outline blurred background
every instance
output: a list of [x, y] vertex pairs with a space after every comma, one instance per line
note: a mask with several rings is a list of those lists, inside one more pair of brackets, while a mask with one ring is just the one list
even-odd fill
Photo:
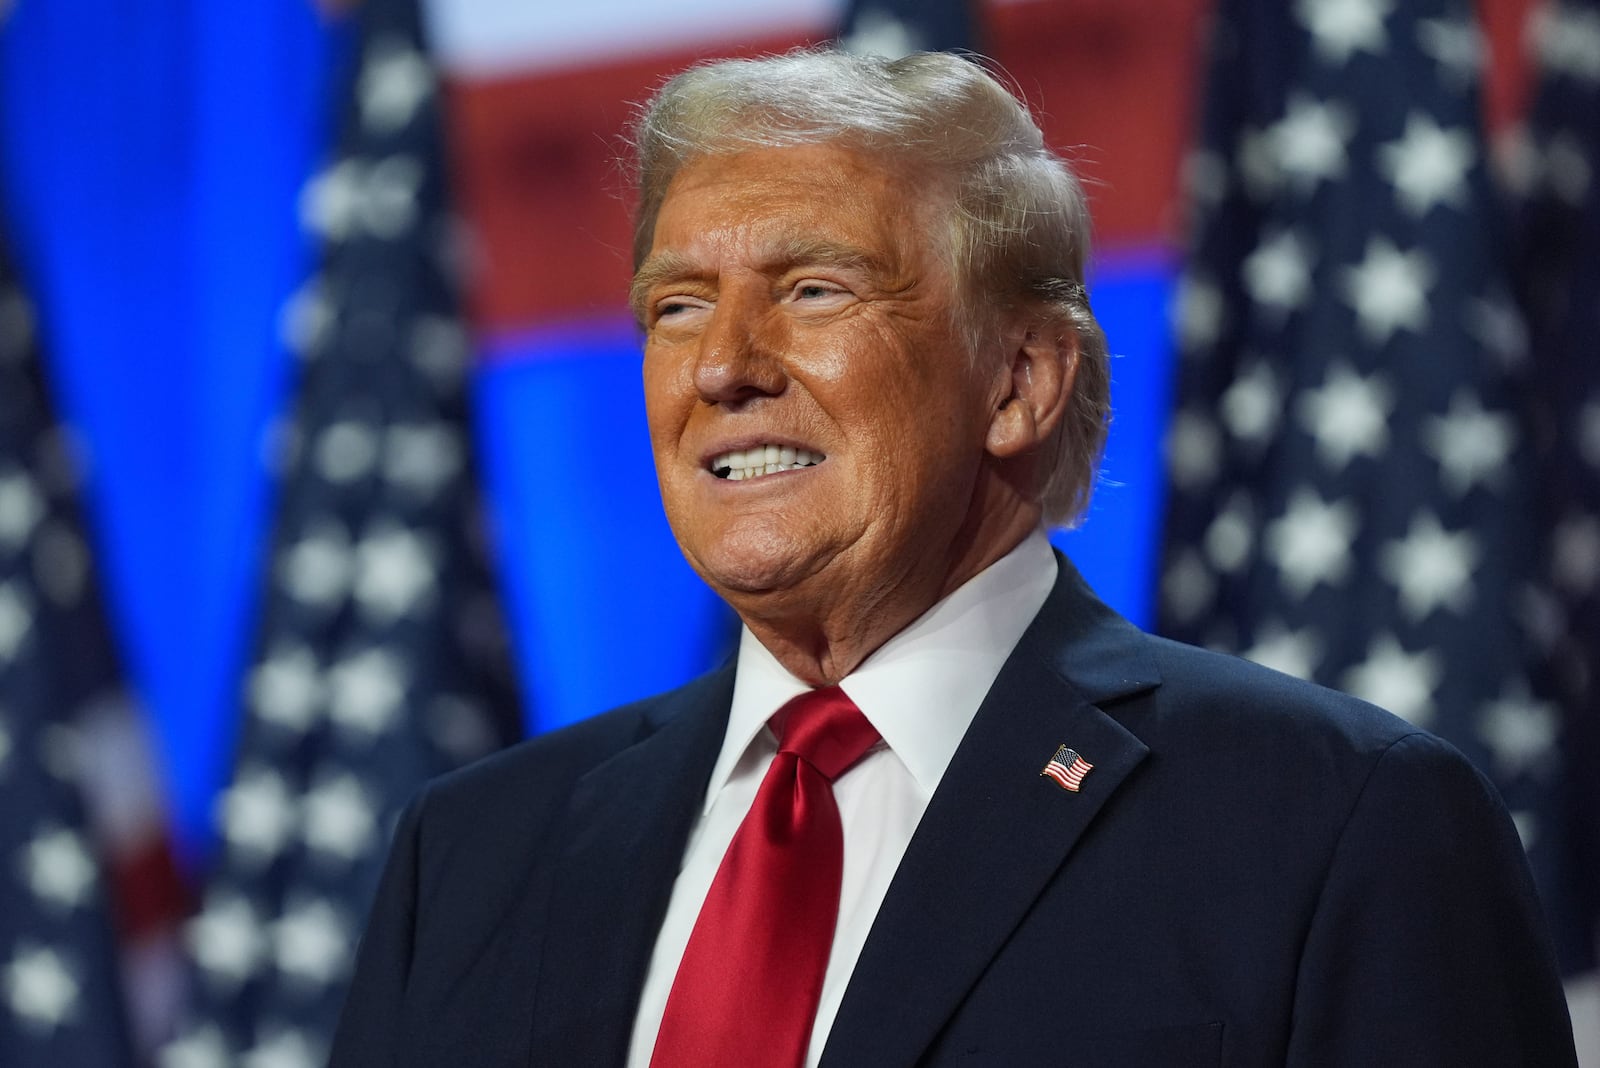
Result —
[[1145, 627], [1240, 654], [1367, 698], [1446, 736], [1495, 779], [1516, 817], [1552, 921], [1588, 1063], [1600, 1064], [1594, 968], [1600, 846], [1600, 360], [1600, 0], [972, 0], [593, 0], [578, 6], [506, 0], [282, 0], [217, 5], [179, 0], [0, 0], [0, 884], [0, 1064], [319, 1065], [394, 816], [422, 781], [487, 751], [687, 680], [728, 654], [737, 624], [681, 560], [660, 511], [643, 420], [639, 338], [627, 311], [629, 198], [622, 137], [636, 102], [692, 61], [834, 40], [853, 50], [969, 49], [994, 59], [1089, 185], [1097, 230], [1091, 296], [1115, 352], [1112, 431], [1097, 495], [1082, 528], [1055, 535], [1106, 600]]

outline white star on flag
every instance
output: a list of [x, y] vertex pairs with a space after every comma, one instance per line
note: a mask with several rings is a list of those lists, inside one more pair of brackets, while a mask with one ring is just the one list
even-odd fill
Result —
[[192, 956], [204, 971], [208, 980], [236, 988], [259, 971], [267, 951], [265, 931], [258, 911], [246, 897], [228, 892], [207, 899], [205, 907], [187, 926], [186, 937]]
[[435, 388], [441, 390], [456, 389], [463, 377], [471, 349], [471, 343], [464, 327], [457, 321], [436, 315], [422, 314], [412, 324], [408, 354], [410, 363], [430, 379]]
[[34, 481], [26, 472], [18, 470], [0, 475], [0, 551], [14, 552], [26, 545], [35, 528], [46, 514], [44, 500]]
[[399, 39], [386, 39], [372, 43], [361, 70], [357, 89], [364, 123], [379, 133], [389, 132], [410, 122], [421, 104], [433, 93], [435, 84], [432, 68], [426, 59], [407, 43]]
[[1471, 85], [1478, 75], [1483, 63], [1483, 40], [1475, 25], [1465, 18], [1443, 18], [1432, 20], [1419, 20], [1417, 38], [1420, 48], [1438, 63], [1442, 72], [1456, 88], [1463, 89]]
[[1348, 500], [1326, 502], [1310, 487], [1300, 487], [1291, 494], [1285, 514], [1269, 523], [1264, 536], [1266, 555], [1279, 569], [1285, 589], [1295, 598], [1302, 598], [1319, 584], [1337, 585], [1345, 580], [1351, 565], [1351, 544], [1359, 524], [1359, 514], [1354, 503]]
[[1384, 634], [1372, 642], [1366, 659], [1345, 674], [1341, 687], [1353, 695], [1385, 709], [1419, 726], [1426, 726], [1434, 715], [1433, 694], [1443, 676], [1443, 669], [1438, 654], [1429, 650], [1408, 653], [1391, 634]]
[[356, 574], [352, 594], [365, 615], [375, 624], [384, 625], [411, 614], [415, 609], [427, 605], [436, 592], [436, 552], [425, 537], [390, 520], [379, 520], [356, 548]]
[[1219, 202], [1227, 190], [1227, 168], [1225, 162], [1216, 152], [1203, 148], [1192, 150], [1186, 157], [1183, 165], [1182, 184], [1191, 201], [1199, 204], [1214, 205]]
[[7, 1001], [12, 1011], [23, 1024], [33, 1030], [49, 1032], [74, 1016], [80, 989], [79, 981], [58, 953], [50, 948], [22, 944], [5, 968], [4, 984]]
[[[1276, 142], [1274, 126], [1263, 128], [1244, 128], [1239, 131], [1234, 149], [1236, 168], [1247, 196], [1257, 201], [1265, 201], [1275, 193], [1283, 176], [1280, 161], [1281, 152]], [[1344, 152], [1341, 144], [1339, 151]]]
[[1426, 418], [1420, 434], [1427, 452], [1439, 462], [1443, 487], [1457, 499], [1479, 484], [1494, 489], [1503, 484], [1509, 459], [1516, 442], [1515, 422], [1507, 413], [1485, 411], [1474, 391], [1458, 390], [1452, 398], [1449, 410], [1445, 415]]
[[250, 701], [254, 710], [267, 721], [294, 732], [304, 732], [314, 721], [323, 701], [323, 687], [316, 657], [309, 647], [302, 644], [278, 646], [252, 673], [249, 684]]
[[332, 241], [339, 241], [351, 236], [356, 226], [363, 192], [361, 188], [365, 167], [359, 160], [347, 159], [333, 164], [307, 182], [300, 195], [299, 209], [302, 226], [310, 232], [320, 234]]
[[233, 1058], [220, 1029], [212, 1025], [207, 1025], [190, 1032], [161, 1050], [159, 1068], [232, 1068]]
[[1531, 37], [1540, 63], [1548, 69], [1581, 82], [1600, 82], [1600, 12], [1564, 3], [1551, 3], [1540, 6], [1534, 13]]
[[398, 237], [415, 226], [418, 212], [418, 197], [424, 177], [424, 170], [420, 162], [412, 156], [400, 154], [384, 158], [374, 163], [368, 173], [362, 206], [362, 219], [367, 230], [376, 237], [391, 239]]
[[1217, 582], [1212, 570], [1203, 562], [1197, 549], [1188, 548], [1174, 554], [1163, 574], [1162, 591], [1168, 609], [1174, 617], [1185, 622], [1195, 621], [1210, 606], [1215, 597]]
[[371, 797], [354, 775], [346, 773], [329, 778], [306, 793], [303, 803], [303, 837], [309, 848], [348, 861], [366, 854], [374, 845], [377, 835], [377, 824]]
[[369, 738], [380, 734], [391, 726], [405, 696], [406, 667], [391, 651], [374, 647], [343, 658], [329, 672], [329, 716], [340, 726]]
[[1223, 304], [1221, 295], [1214, 281], [1198, 273], [1185, 273], [1178, 283], [1175, 302], [1175, 315], [1182, 349], [1189, 350], [1212, 344], [1220, 332]]
[[1429, 322], [1427, 291], [1434, 281], [1435, 271], [1426, 253], [1420, 250], [1402, 252], [1386, 237], [1375, 235], [1369, 239], [1363, 262], [1344, 271], [1344, 288], [1364, 334], [1375, 344], [1385, 343], [1400, 328], [1421, 332]]
[[1241, 373], [1222, 395], [1220, 407], [1223, 420], [1230, 432], [1241, 441], [1261, 442], [1271, 437], [1279, 422], [1282, 400], [1282, 388], [1274, 371], [1265, 361], [1257, 360]]
[[1392, 0], [1296, 0], [1296, 12], [1301, 22], [1311, 32], [1318, 56], [1328, 64], [1345, 64], [1357, 51], [1378, 54], [1387, 49], [1387, 34], [1383, 24], [1393, 10]]
[[865, 10], [858, 16], [853, 30], [839, 41], [841, 49], [856, 55], [872, 55], [892, 59], [902, 58], [922, 48], [919, 37], [912, 26], [885, 10], [874, 7]]
[[1315, 632], [1308, 627], [1293, 631], [1275, 623], [1264, 625], [1256, 642], [1241, 653], [1244, 658], [1277, 671], [1303, 679], [1311, 679], [1323, 655], [1321, 642]]
[[1388, 446], [1388, 419], [1395, 405], [1394, 392], [1381, 371], [1362, 378], [1346, 362], [1331, 363], [1323, 385], [1302, 392], [1296, 407], [1299, 422], [1316, 441], [1318, 458], [1335, 471], [1342, 471], [1357, 454], [1377, 459]]
[[1168, 429], [1166, 448], [1169, 475], [1175, 483], [1186, 488], [1195, 488], [1213, 479], [1218, 471], [1222, 448], [1220, 432], [1211, 416], [1192, 410], [1183, 410], [1175, 415]]
[[1310, 243], [1304, 235], [1294, 230], [1283, 230], [1267, 234], [1254, 251], [1245, 258], [1242, 269], [1245, 288], [1255, 302], [1273, 313], [1282, 315], [1299, 308], [1304, 304], [1311, 290], [1311, 267], [1312, 255]]
[[1519, 776], [1544, 764], [1555, 756], [1560, 721], [1555, 708], [1548, 702], [1533, 698], [1524, 683], [1485, 704], [1478, 722], [1478, 733], [1493, 755], [1497, 772], [1510, 777]]
[[1276, 153], [1276, 165], [1292, 186], [1303, 194], [1309, 194], [1321, 182], [1338, 179], [1346, 173], [1348, 160], [1346, 147], [1356, 128], [1355, 120], [1343, 106], [1302, 94], [1295, 94], [1289, 99], [1286, 114], [1270, 131], [1270, 149]]
[[1542, 166], [1544, 182], [1562, 200], [1575, 207], [1583, 206], [1594, 174], [1585, 145], [1574, 137], [1562, 133], [1550, 138], [1544, 148]]
[[1252, 502], [1248, 494], [1236, 493], [1208, 527], [1203, 543], [1207, 558], [1217, 570], [1225, 573], [1237, 571], [1247, 563], [1253, 546], [1254, 523]]
[[1505, 295], [1497, 293], [1491, 296], [1472, 298], [1466, 301], [1462, 314], [1462, 323], [1472, 337], [1483, 345], [1504, 367], [1515, 368], [1524, 362], [1528, 347], [1527, 331], [1520, 312]]
[[1557, 525], [1553, 537], [1554, 558], [1552, 572], [1559, 587], [1573, 594], [1583, 594], [1594, 588], [1600, 577], [1600, 520], [1592, 515], [1574, 514], [1566, 517]]
[[334, 483], [347, 483], [366, 476], [372, 469], [378, 457], [378, 432], [371, 422], [366, 420], [347, 419], [334, 423], [321, 433], [314, 444], [317, 471], [325, 478]]
[[1476, 159], [1472, 136], [1464, 129], [1443, 129], [1426, 112], [1414, 111], [1407, 116], [1405, 130], [1401, 139], [1378, 147], [1379, 169], [1392, 180], [1398, 202], [1414, 217], [1423, 218], [1437, 205], [1447, 204], [1461, 209], [1468, 201], [1467, 177]]
[[265, 766], [242, 770], [219, 798], [220, 821], [229, 844], [259, 863], [270, 861], [281, 852], [297, 824], [296, 802], [279, 773]]
[[298, 1030], [289, 1029], [277, 1032], [248, 1050], [241, 1059], [240, 1068], [321, 1068], [326, 1064], [327, 1055], [320, 1045], [313, 1043], [306, 1034]]
[[305, 282], [286, 299], [279, 312], [278, 329], [280, 339], [289, 350], [302, 358], [312, 358], [324, 348], [335, 322], [335, 312], [320, 276], [315, 276]]
[[1435, 610], [1445, 607], [1457, 612], [1466, 612], [1471, 605], [1473, 594], [1472, 576], [1481, 555], [1476, 538], [1468, 531], [1446, 531], [1433, 514], [1424, 512], [1415, 516], [1404, 539], [1388, 543], [1379, 552], [1379, 565], [1384, 576], [1398, 589], [1400, 607], [1413, 623], [1422, 621]]
[[58, 519], [51, 519], [41, 525], [35, 536], [33, 550], [34, 573], [40, 589], [52, 603], [60, 607], [69, 608], [76, 604], [83, 594], [89, 564], [87, 548], [76, 532]]
[[300, 604], [329, 610], [343, 602], [355, 570], [349, 536], [341, 522], [333, 517], [322, 517], [309, 522], [303, 537], [280, 554], [278, 573], [284, 592]]
[[384, 476], [390, 483], [422, 498], [430, 498], [444, 486], [459, 476], [465, 462], [465, 452], [459, 432], [442, 423], [391, 426], [388, 432], [383, 455]]
[[274, 925], [272, 937], [277, 968], [288, 975], [312, 984], [325, 985], [341, 977], [352, 963], [349, 924], [327, 901], [311, 900], [290, 908]]
[[29, 887], [40, 900], [58, 908], [69, 909], [80, 907], [92, 899], [97, 883], [97, 867], [81, 836], [73, 830], [58, 827], [40, 831], [24, 849], [22, 864]]

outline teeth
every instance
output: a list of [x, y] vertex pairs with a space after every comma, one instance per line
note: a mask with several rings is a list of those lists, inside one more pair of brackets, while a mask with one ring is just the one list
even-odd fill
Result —
[[824, 454], [806, 449], [768, 444], [741, 451], [733, 451], [715, 458], [711, 464], [711, 470], [720, 477], [737, 481], [815, 465], [825, 458]]

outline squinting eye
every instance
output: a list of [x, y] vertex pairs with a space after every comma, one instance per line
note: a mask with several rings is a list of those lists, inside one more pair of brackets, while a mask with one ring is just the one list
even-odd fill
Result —
[[684, 298], [680, 299], [666, 298], [655, 306], [654, 316], [656, 321], [692, 312], [705, 306], [703, 302], [693, 298]]
[[842, 292], [838, 287], [823, 283], [801, 283], [794, 288], [793, 295], [795, 299], [805, 300], [835, 296]]

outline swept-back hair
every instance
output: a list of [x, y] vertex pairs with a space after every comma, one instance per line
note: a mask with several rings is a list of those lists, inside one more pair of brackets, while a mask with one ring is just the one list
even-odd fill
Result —
[[1090, 497], [1109, 419], [1109, 366], [1105, 339], [1090, 307], [1084, 281], [1091, 223], [1082, 187], [1068, 164], [1050, 150], [1026, 106], [975, 61], [944, 53], [919, 53], [895, 60], [808, 48], [768, 58], [715, 61], [692, 68], [671, 79], [643, 107], [632, 129], [638, 203], [633, 252], [636, 269], [652, 246], [655, 223], [673, 176], [692, 159], [754, 148], [835, 142], [912, 165], [946, 186], [952, 198], [946, 253], [960, 292], [958, 312], [970, 351], [979, 352], [1006, 310], [1023, 305], [1045, 311], [1076, 340], [1077, 364], [1072, 402], [1043, 458], [1042, 504], [1047, 522], [1064, 525], [1079, 518]]

